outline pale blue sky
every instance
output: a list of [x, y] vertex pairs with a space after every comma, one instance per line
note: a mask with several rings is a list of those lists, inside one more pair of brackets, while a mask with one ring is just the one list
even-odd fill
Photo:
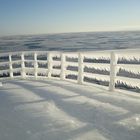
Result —
[[140, 0], [0, 0], [0, 35], [28, 34], [37, 34], [71, 32], [76, 32], [97, 31], [102, 31], [125, 30], [140, 30]]

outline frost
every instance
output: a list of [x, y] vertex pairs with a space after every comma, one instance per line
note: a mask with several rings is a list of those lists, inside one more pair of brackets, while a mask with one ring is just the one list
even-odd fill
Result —
[[[51, 78], [51, 76], [54, 78], [60, 78], [64, 80], [67, 79], [71, 79], [78, 83], [84, 83], [83, 79], [86, 79], [86, 83], [94, 83], [104, 85], [113, 85], [108, 83], [114, 79], [114, 85], [118, 88], [123, 88], [127, 90], [134, 89], [131, 91], [139, 92], [140, 86], [140, 61], [139, 50], [127, 51], [114, 51], [116, 57], [117, 64], [112, 63], [111, 56], [111, 51], [105, 51], [83, 52], [56, 52], [38, 51], [16, 52], [2, 53], [0, 54], [1, 58], [0, 67], [0, 79], [8, 78], [13, 79], [18, 76], [22, 78], [30, 78], [32, 75], [32, 78], [36, 79], [40, 76], [44, 77], [43, 76]], [[114, 67], [115, 69], [113, 78], [111, 73]], [[110, 68], [110, 63], [114, 65]]]

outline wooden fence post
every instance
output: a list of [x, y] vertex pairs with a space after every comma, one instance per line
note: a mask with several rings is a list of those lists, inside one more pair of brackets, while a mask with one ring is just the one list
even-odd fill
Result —
[[2, 87], [3, 86], [1, 81], [0, 83], [0, 87]]
[[80, 53], [78, 53], [78, 83], [81, 84], [83, 83], [83, 74], [84, 70], [83, 63], [83, 55]]
[[115, 52], [111, 52], [110, 63], [110, 78], [109, 89], [110, 91], [114, 91], [115, 87], [115, 82], [117, 71], [116, 67], [117, 65], [117, 60], [118, 62], [117, 55], [116, 56]]
[[21, 57], [21, 76], [23, 80], [26, 76], [25, 69], [25, 64], [24, 60], [25, 62], [24, 58], [24, 54], [22, 52]]
[[12, 57], [10, 53], [9, 56], [9, 62], [10, 74], [10, 78], [13, 78], [13, 72], [12, 61]]
[[47, 57], [48, 69], [48, 78], [51, 78], [52, 70], [52, 57], [50, 52], [47, 53]]
[[65, 80], [65, 74], [66, 66], [65, 68], [66, 57], [64, 53], [61, 53], [61, 70], [60, 79]]
[[38, 68], [37, 57], [37, 53], [35, 51], [34, 56], [34, 73], [35, 79], [37, 79], [38, 73]]

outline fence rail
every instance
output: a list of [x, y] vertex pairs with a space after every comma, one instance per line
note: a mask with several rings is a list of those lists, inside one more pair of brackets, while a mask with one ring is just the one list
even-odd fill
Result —
[[98, 51], [90, 52], [56, 52], [38, 51], [18, 52], [0, 53], [0, 81], [8, 79], [14, 79], [18, 78], [23, 79], [31, 79], [29, 78], [38, 79], [42, 79], [51, 78], [71, 81], [76, 82], [80, 84], [89, 83], [95, 84], [99, 84], [103, 86], [108, 86], [110, 91], [112, 91], [119, 86], [120, 88], [124, 87], [127, 89], [135, 89], [138, 91], [140, 88], [140, 50], [119, 50], [117, 51], [102, 51], [96, 52]]

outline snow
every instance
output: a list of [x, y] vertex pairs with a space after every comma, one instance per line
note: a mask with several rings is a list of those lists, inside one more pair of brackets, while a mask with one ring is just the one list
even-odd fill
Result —
[[54, 80], [50, 80], [49, 79], [42, 81], [20, 80], [16, 80], [4, 82], [2, 87], [0, 87], [0, 139], [3, 140], [65, 140], [140, 140], [140, 95], [135, 93], [131, 94], [127, 94], [119, 92], [110, 92], [102, 88], [91, 86], [84, 85], [80, 85], [64, 81]]

